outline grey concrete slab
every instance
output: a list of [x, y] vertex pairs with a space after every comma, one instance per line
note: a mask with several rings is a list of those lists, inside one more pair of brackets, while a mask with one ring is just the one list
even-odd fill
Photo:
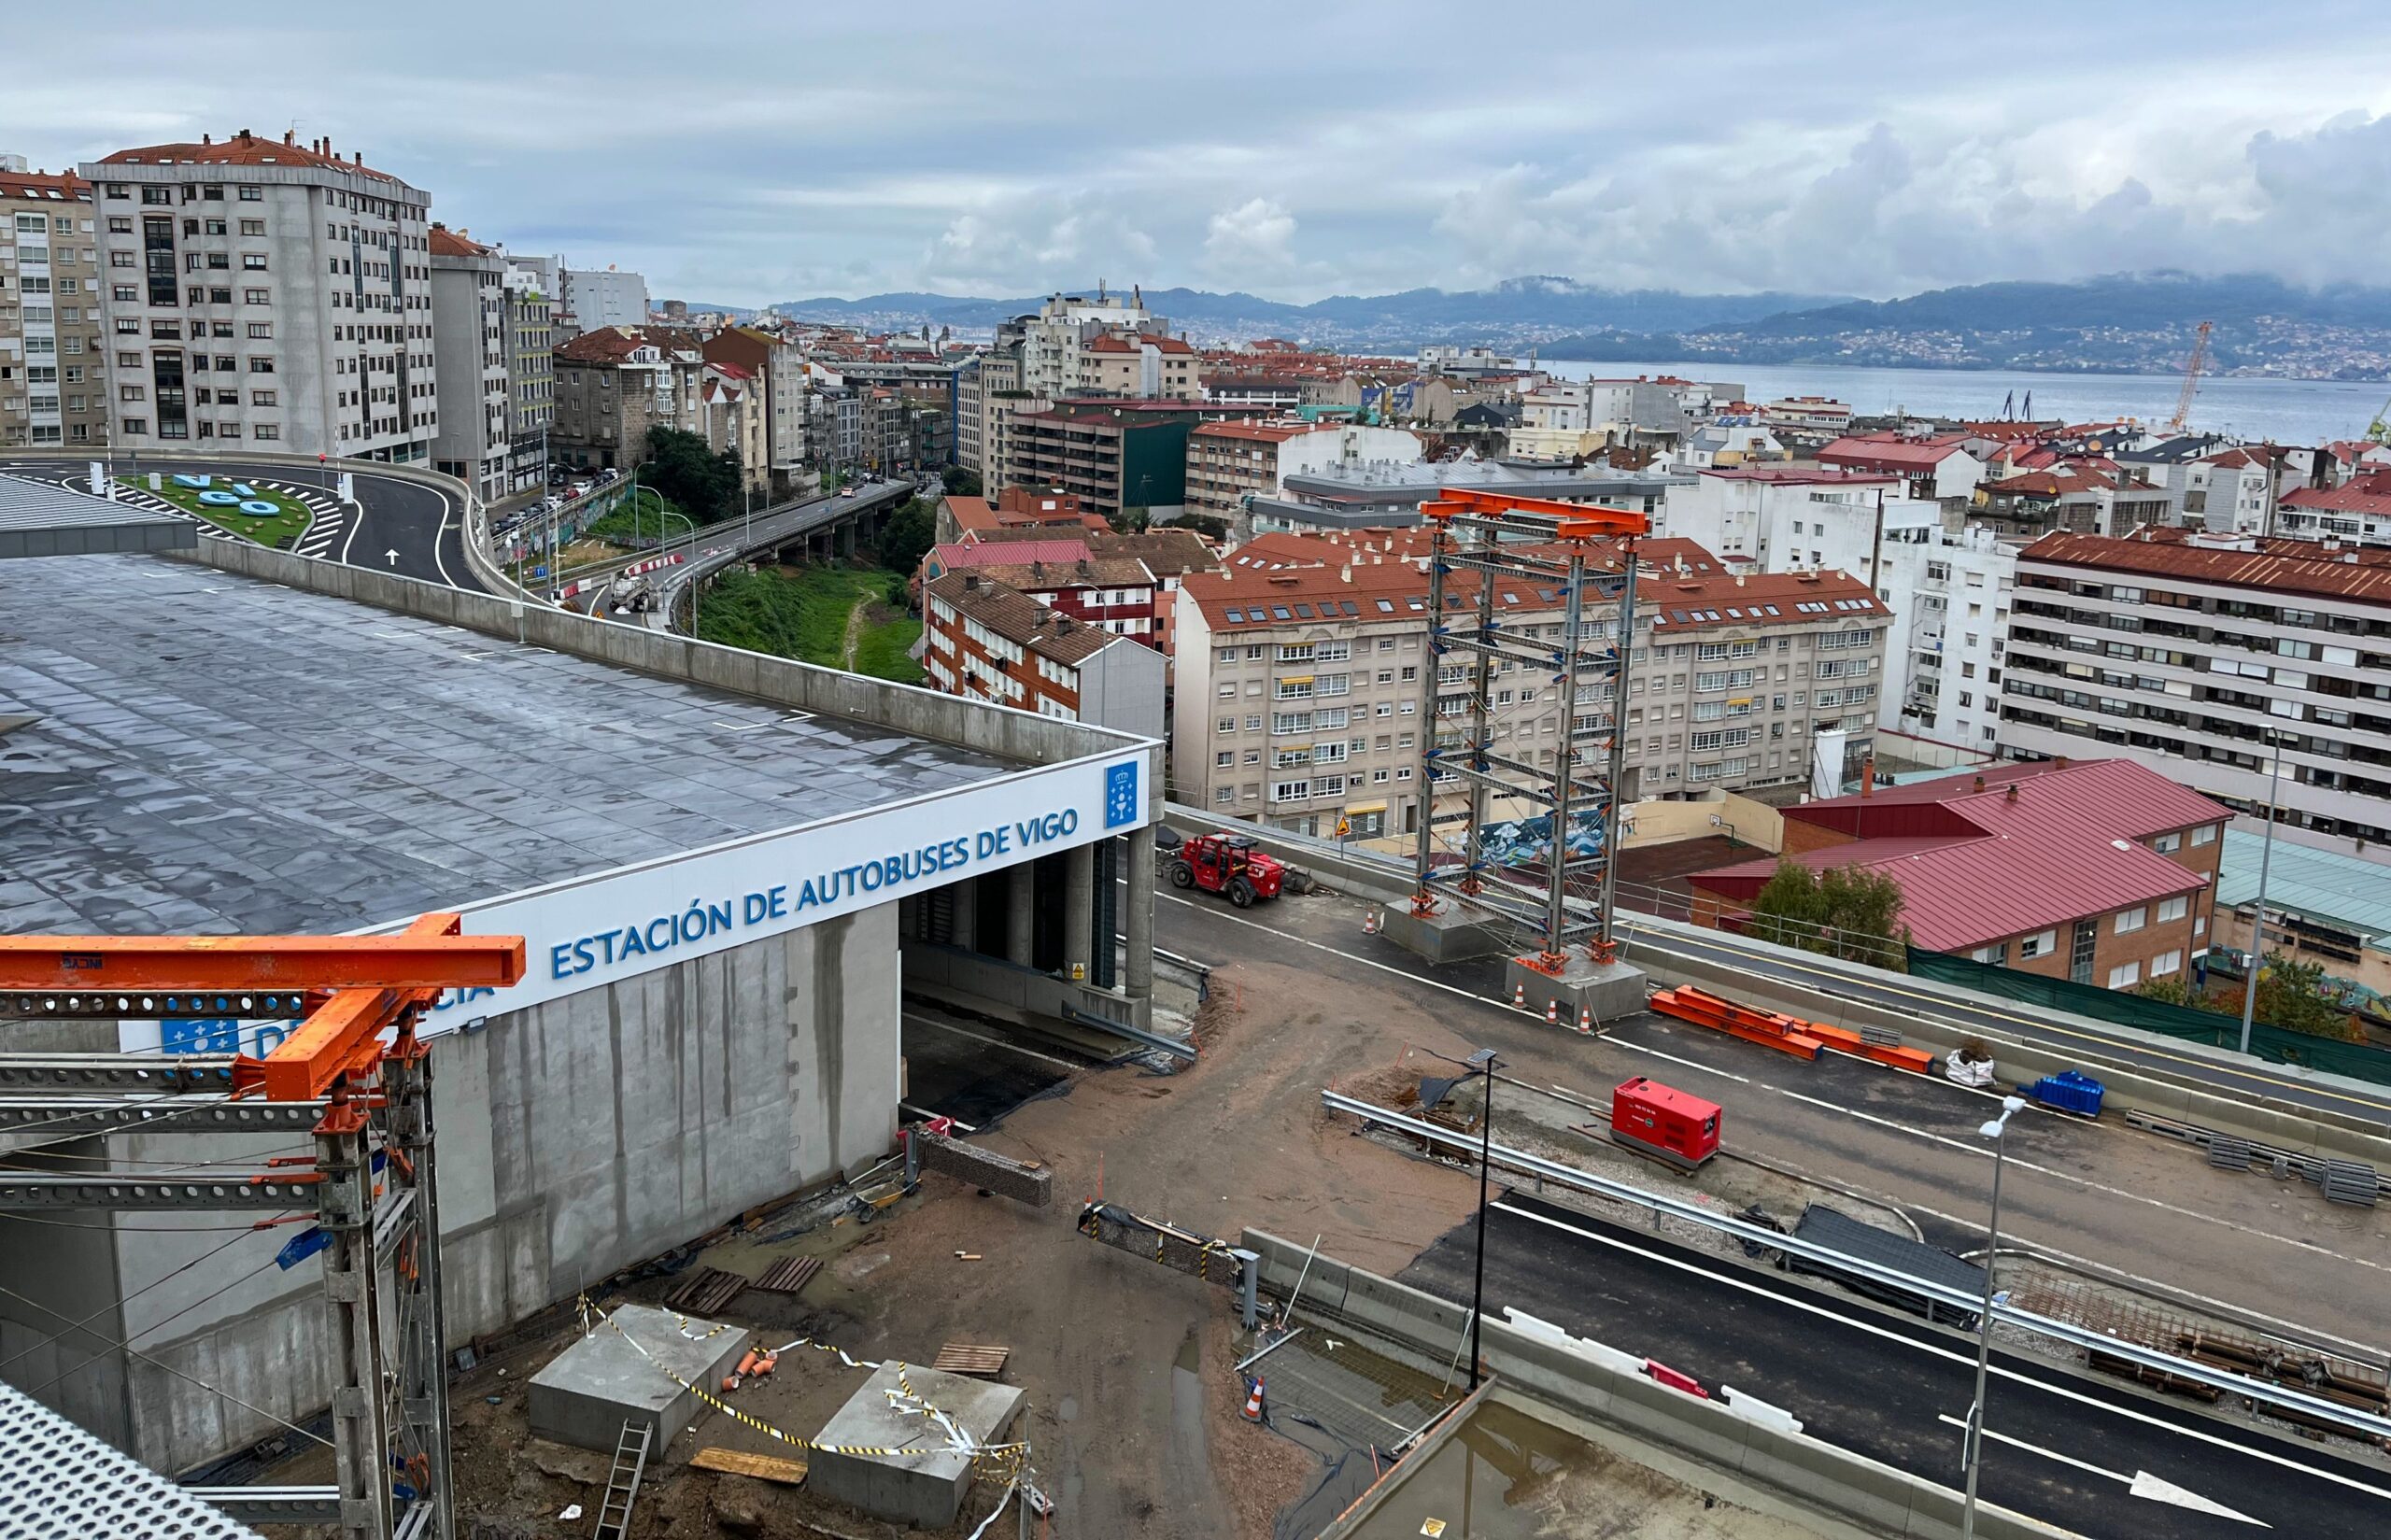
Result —
[[1019, 764], [863, 721], [826, 721], [727, 693], [208, 569], [141, 557], [80, 556], [0, 564], [0, 715], [27, 715], [0, 747], [0, 847], [9, 854], [6, 907], [11, 929], [340, 930], [380, 923], [996, 777]]
[[686, 1318], [648, 1307], [627, 1304], [613, 1313], [612, 1321], [573, 1344], [532, 1378], [529, 1393], [530, 1426], [534, 1435], [578, 1447], [612, 1452], [626, 1422], [644, 1422], [653, 1429], [651, 1448], [661, 1448], [688, 1423], [702, 1405], [681, 1382], [712, 1387], [735, 1364], [747, 1345], [745, 1334], [726, 1324]]
[[816, 1493], [883, 1519], [921, 1527], [942, 1528], [955, 1524], [975, 1473], [971, 1455], [917, 1406], [934, 1406], [975, 1445], [1001, 1444], [1019, 1412], [1026, 1393], [1014, 1387], [947, 1374], [922, 1366], [885, 1363], [814, 1435], [818, 1448], [811, 1454], [808, 1485]]

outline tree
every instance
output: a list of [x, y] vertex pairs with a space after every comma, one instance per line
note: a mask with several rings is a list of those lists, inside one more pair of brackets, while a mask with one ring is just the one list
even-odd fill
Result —
[[1229, 539], [1230, 526], [1228, 520], [1213, 516], [1201, 514], [1186, 513], [1167, 521], [1151, 526], [1155, 529], [1188, 529], [1203, 534], [1213, 541], [1224, 543]]
[[2194, 1009], [2209, 1009], [2207, 1002], [2196, 995], [2186, 974], [2180, 972], [2172, 976], [2148, 980], [2132, 990], [2136, 996], [2165, 1004]]
[[971, 497], [983, 496], [984, 484], [979, 473], [960, 466], [950, 466], [940, 469], [939, 474], [947, 495]]
[[1143, 506], [1126, 505], [1105, 516], [1114, 532], [1126, 533], [1142, 532], [1149, 526], [1149, 511]]
[[878, 537], [878, 549], [882, 565], [901, 573], [910, 573], [916, 570], [937, 538], [935, 518], [927, 502], [916, 498], [888, 520]]
[[2254, 1019], [2287, 1030], [2344, 1040], [2361, 1040], [2362, 1035], [2355, 1027], [2349, 1012], [2340, 1002], [2320, 964], [2295, 960], [2279, 952], [2269, 952], [2260, 974], [2256, 994]]
[[736, 513], [743, 482], [743, 465], [735, 449], [714, 453], [701, 435], [659, 426], [649, 430], [646, 458], [656, 463], [644, 467], [641, 484], [651, 487], [700, 524], [711, 523]]
[[1822, 877], [1787, 857], [1754, 899], [1748, 930], [1761, 940], [1905, 972], [1908, 931], [1901, 923], [1903, 894], [1892, 878], [1857, 867], [1831, 869]]

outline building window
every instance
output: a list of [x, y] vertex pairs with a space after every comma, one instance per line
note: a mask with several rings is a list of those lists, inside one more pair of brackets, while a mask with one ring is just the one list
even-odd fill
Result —
[[2021, 961], [2050, 954], [2056, 948], [2056, 930], [2052, 929], [2023, 938], [2019, 940], [2019, 954]]
[[242, 269], [248, 271], [264, 271], [267, 267], [267, 259], [264, 253], [243, 253], [242, 258]]
[[1977, 948], [1971, 954], [1972, 959], [1979, 963], [1996, 966], [2006, 966], [2008, 946], [2006, 940]]
[[252, 405], [263, 407], [273, 407], [278, 404], [278, 391], [268, 389], [258, 389], [251, 392]]
[[2115, 966], [2110, 970], [2107, 977], [2107, 987], [2114, 989], [2127, 989], [2135, 986], [2140, 981], [2141, 965], [2137, 962], [2129, 962]]
[[246, 237], [262, 237], [266, 234], [265, 222], [261, 219], [243, 219], [240, 222], [240, 233]]
[[249, 372], [253, 374], [272, 374], [276, 372], [276, 361], [271, 356], [251, 357], [248, 361]]
[[249, 304], [266, 305], [271, 303], [270, 290], [258, 288], [244, 289], [244, 303]]
[[248, 324], [248, 336], [252, 340], [270, 340], [274, 332], [271, 322], [253, 322]]
[[2146, 908], [2139, 906], [2131, 910], [2118, 911], [2115, 917], [2115, 933], [2118, 935], [2128, 934], [2143, 928], [2146, 921]]
[[2195, 846], [2205, 845], [2214, 842], [2216, 835], [2216, 825], [2198, 827], [2191, 831], [2191, 843]]
[[2181, 969], [2182, 953], [2178, 950], [2172, 950], [2153, 958], [2150, 968], [2150, 977], [2156, 979], [2172, 975]]
[[121, 431], [131, 435], [145, 435], [148, 431], [147, 418], [127, 417], [119, 419]]
[[257, 424], [252, 431], [254, 438], [261, 440], [279, 440], [279, 427], [274, 424]]
[[2182, 835], [2178, 833], [2169, 833], [2157, 837], [2152, 843], [2152, 849], [2160, 854], [2172, 854], [2182, 847]]
[[2188, 899], [2186, 896], [2177, 896], [2161, 901], [2158, 911], [2158, 919], [2162, 923], [2183, 920], [2188, 910]]

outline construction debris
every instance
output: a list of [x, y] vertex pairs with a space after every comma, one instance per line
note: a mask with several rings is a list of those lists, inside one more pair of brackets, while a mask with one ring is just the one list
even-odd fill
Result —
[[803, 1484], [807, 1476], [808, 1467], [806, 1461], [779, 1458], [714, 1447], [700, 1448], [689, 1462], [691, 1466], [792, 1486]]
[[999, 1379], [1010, 1355], [1010, 1349], [1002, 1346], [949, 1342], [941, 1347], [931, 1366], [943, 1372], [983, 1379]]
[[705, 1266], [668, 1293], [662, 1301], [666, 1307], [690, 1314], [704, 1315], [719, 1310], [749, 1284], [743, 1276]]

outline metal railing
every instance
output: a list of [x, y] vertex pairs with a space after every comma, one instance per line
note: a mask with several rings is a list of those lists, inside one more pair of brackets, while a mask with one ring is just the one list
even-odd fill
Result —
[[[1689, 1201], [1648, 1191], [1496, 1143], [1490, 1153], [1498, 1164], [1566, 1186], [1715, 1231], [1750, 1245], [1785, 1252], [1958, 1309], [1974, 1318], [1983, 1307], [1975, 1293], [1708, 1209]], [[2047, 1338], [2318, 1420], [2370, 1440], [2391, 1439], [2391, 1419], [2356, 1410], [2309, 1392], [2241, 1375], [2004, 1304], [1997, 1296], [1991, 1309], [1996, 1321]], [[1323, 1106], [1476, 1157], [1480, 1146], [1475, 1137], [1332, 1091], [1323, 1091]]]

